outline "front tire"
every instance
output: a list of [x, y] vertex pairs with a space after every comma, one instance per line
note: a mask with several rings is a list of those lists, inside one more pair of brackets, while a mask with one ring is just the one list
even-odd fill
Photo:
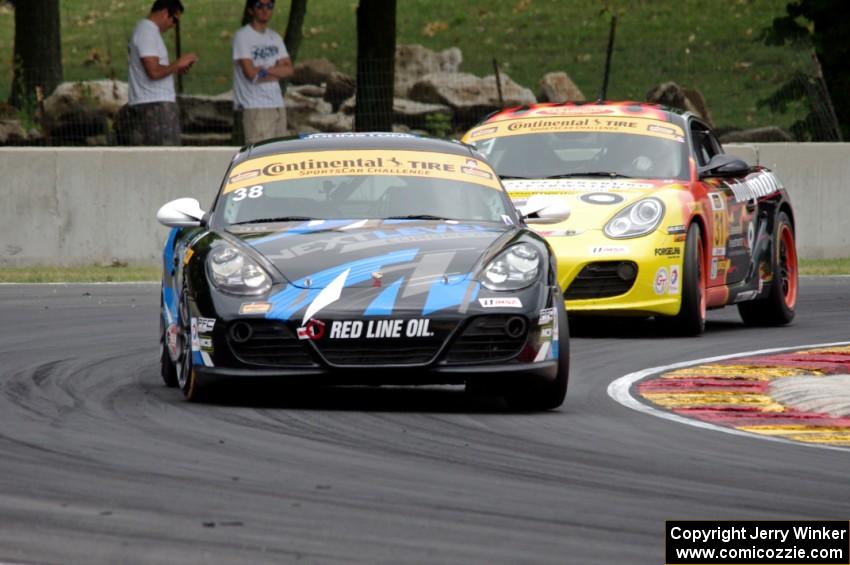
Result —
[[798, 268], [794, 234], [790, 219], [785, 212], [781, 212], [777, 215], [774, 244], [772, 250], [772, 263], [771, 268], [773, 277], [768, 294], [765, 298], [749, 302], [743, 302], [738, 305], [739, 313], [746, 324], [756, 326], [772, 326], [788, 324], [794, 319], [798, 288]]
[[687, 233], [683, 263], [682, 290], [680, 311], [677, 315], [668, 317], [658, 317], [657, 320], [668, 333], [684, 336], [693, 336], [702, 334], [705, 328], [706, 310], [706, 296], [707, 278], [705, 270], [705, 254], [704, 245], [699, 224], [694, 221], [689, 228]]
[[203, 397], [203, 388], [198, 380], [193, 361], [191, 320], [187, 288], [183, 288], [178, 315], [178, 334], [180, 338], [180, 355], [176, 364], [176, 382], [188, 401], [200, 401]]
[[569, 329], [566, 310], [561, 296], [556, 296], [556, 310], [558, 318], [558, 360], [556, 377], [553, 381], [531, 380], [526, 380], [510, 385], [504, 396], [506, 402], [510, 408], [520, 411], [543, 411], [557, 408], [563, 404], [567, 392], [569, 372]]

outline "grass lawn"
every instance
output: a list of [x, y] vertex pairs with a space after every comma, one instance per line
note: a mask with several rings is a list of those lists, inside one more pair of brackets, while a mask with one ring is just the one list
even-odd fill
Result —
[[[703, 92], [717, 126], [789, 125], [795, 115], [777, 115], [757, 107], [757, 101], [770, 93], [796, 69], [809, 64], [808, 53], [788, 48], [766, 47], [758, 39], [762, 29], [783, 12], [787, 0], [594, 0], [579, 2], [558, 0], [397, 0], [397, 43], [420, 43], [438, 51], [455, 45], [463, 50], [464, 62], [460, 69], [479, 75], [492, 74], [492, 59], [497, 58], [503, 71], [520, 83], [535, 90], [543, 73], [561, 70], [568, 72], [588, 99], [599, 96], [611, 15], [617, 14], [618, 20], [608, 99], [643, 99], [648, 89], [669, 79]], [[92, 79], [113, 76], [126, 81], [126, 43], [135, 21], [146, 15], [152, 0], [61, 0], [65, 80]], [[232, 34], [241, 20], [242, 0], [183, 0], [187, 10], [181, 22], [183, 50], [199, 53], [200, 61], [184, 80], [186, 92], [216, 94], [230, 89], [232, 78], [230, 55]], [[355, 0], [310, 0], [299, 59], [327, 57], [345, 72], [355, 73]], [[0, 45], [6, 54], [0, 61], [0, 98], [6, 99], [10, 82], [15, 14], [4, 3], [0, 9]], [[285, 28], [289, 2], [278, 0], [273, 27], [282, 33]], [[173, 44], [173, 32], [168, 32], [166, 41]]]

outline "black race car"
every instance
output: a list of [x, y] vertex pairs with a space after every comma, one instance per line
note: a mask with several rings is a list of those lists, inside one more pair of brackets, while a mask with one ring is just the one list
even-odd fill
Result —
[[[259, 377], [320, 384], [463, 384], [502, 393], [510, 406], [520, 409], [551, 409], [563, 403], [568, 381], [568, 324], [556, 277], [555, 259], [547, 242], [525, 226], [525, 217], [514, 208], [497, 175], [476, 151], [466, 145], [408, 135], [375, 133], [371, 134], [313, 134], [298, 139], [269, 141], [244, 148], [233, 158], [211, 210], [205, 213], [195, 199], [177, 199], [160, 208], [158, 221], [173, 228], [164, 247], [161, 320], [161, 372], [167, 386], [179, 386], [189, 400], [197, 400], [212, 381]], [[540, 223], [564, 220], [569, 211], [545, 196], [528, 202], [522, 212]]]

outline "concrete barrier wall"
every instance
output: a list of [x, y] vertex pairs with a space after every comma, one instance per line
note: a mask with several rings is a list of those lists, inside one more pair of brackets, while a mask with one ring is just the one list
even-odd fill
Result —
[[[162, 244], [169, 230], [155, 221], [156, 210], [167, 201], [183, 196], [195, 197], [208, 210], [236, 147], [213, 148], [0, 148], [0, 191], [3, 195], [0, 211], [0, 266], [22, 266], [38, 264], [63, 266], [120, 261], [155, 264], [159, 260]], [[727, 150], [753, 163], [758, 162], [774, 170], [789, 190], [796, 213], [799, 256], [806, 258], [850, 257], [850, 231], [845, 229], [845, 214], [850, 212], [850, 191], [846, 187], [850, 174], [850, 144], [783, 143], [727, 146]]]

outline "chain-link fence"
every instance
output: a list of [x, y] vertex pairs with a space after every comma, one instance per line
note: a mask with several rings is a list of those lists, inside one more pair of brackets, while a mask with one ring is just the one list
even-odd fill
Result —
[[[525, 45], [525, 51], [539, 49], [538, 64], [516, 65], [510, 49], [495, 44], [486, 54], [465, 55], [447, 42], [440, 51], [408, 46], [401, 36], [395, 64], [394, 86], [394, 99], [381, 104], [374, 101], [360, 107], [382, 108], [383, 115], [358, 114], [354, 53], [336, 53], [335, 61], [299, 60], [295, 75], [284, 87], [290, 133], [318, 131], [342, 132], [363, 129], [363, 124], [382, 124], [382, 129], [418, 132], [441, 137], [458, 137], [471, 125], [497, 108], [543, 101], [596, 100], [602, 89], [607, 32], [600, 34], [591, 46]], [[678, 44], [613, 42], [607, 99], [650, 100], [691, 109], [713, 123], [725, 141], [833, 141], [841, 139], [827, 91], [811, 49], [766, 47], [756, 37], [718, 38], [702, 42], [691, 37]], [[16, 107], [0, 105], [0, 145], [229, 145], [242, 143], [240, 114], [234, 110], [232, 92], [233, 66], [226, 55], [212, 61], [204, 59], [185, 76], [173, 78], [177, 93], [175, 105], [128, 107], [126, 52], [119, 54], [115, 39], [131, 31], [111, 29], [103, 47], [93, 47], [82, 63], [64, 63], [65, 82], [51, 92], [32, 92]], [[230, 36], [222, 31], [192, 38], [194, 46], [202, 42], [229, 44]], [[13, 65], [0, 66], [0, 98], [9, 98], [1, 83], [12, 84]]]

